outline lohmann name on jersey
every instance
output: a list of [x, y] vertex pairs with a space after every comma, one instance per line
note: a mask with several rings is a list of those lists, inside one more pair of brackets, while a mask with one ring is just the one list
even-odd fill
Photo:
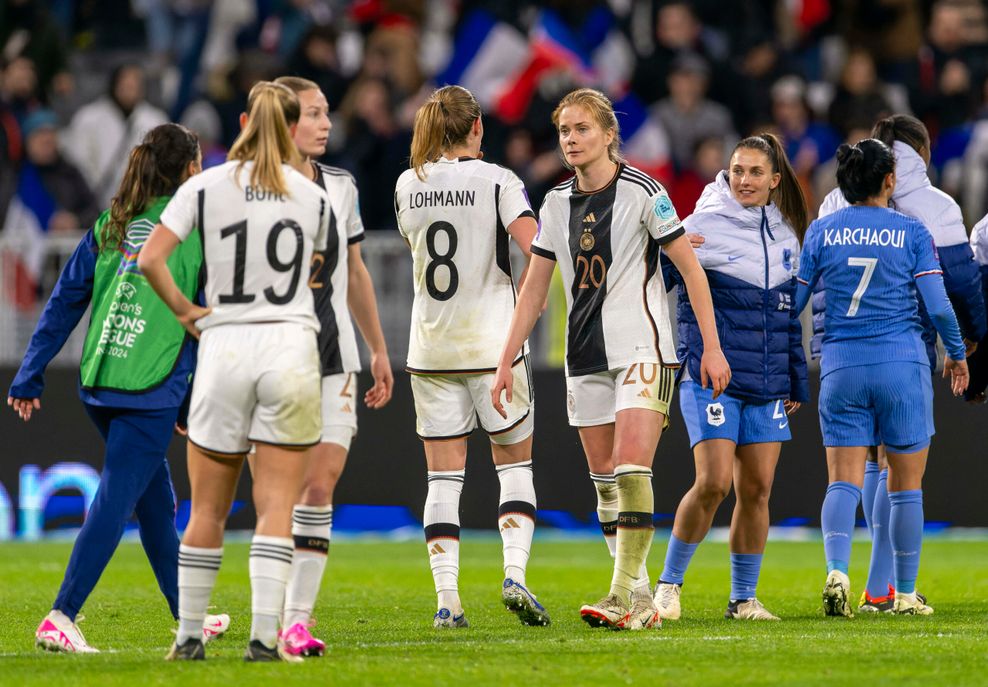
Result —
[[905, 230], [895, 230], [885, 229], [877, 230], [866, 227], [853, 228], [845, 227], [841, 229], [828, 229], [824, 231], [824, 246], [847, 245], [878, 246], [900, 248], [904, 248]]
[[426, 207], [453, 206], [474, 206], [476, 192], [472, 190], [435, 190], [428, 191], [413, 192], [409, 194], [409, 209]]

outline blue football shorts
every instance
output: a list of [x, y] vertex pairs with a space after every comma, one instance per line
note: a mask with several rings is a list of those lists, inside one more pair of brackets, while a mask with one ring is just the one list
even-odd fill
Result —
[[680, 384], [680, 407], [687, 426], [691, 447], [702, 441], [713, 439], [727, 439], [738, 445], [787, 441], [792, 438], [782, 399], [765, 402], [749, 402], [723, 393], [714, 400], [712, 386], [705, 389], [695, 381], [687, 379]]
[[912, 362], [889, 362], [877, 364], [847, 367], [832, 371], [822, 379], [819, 403], [821, 429], [826, 447], [874, 446], [883, 444], [894, 453], [910, 453], [927, 447], [934, 432], [933, 413], [933, 393], [930, 369], [927, 364]]

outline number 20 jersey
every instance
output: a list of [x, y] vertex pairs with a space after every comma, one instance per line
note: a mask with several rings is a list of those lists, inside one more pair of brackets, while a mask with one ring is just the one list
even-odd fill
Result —
[[200, 329], [231, 323], [294, 322], [308, 326], [318, 333], [320, 326], [314, 310], [313, 295], [308, 283], [313, 249], [324, 250], [326, 246], [329, 211], [326, 191], [287, 165], [281, 165], [289, 193], [283, 196], [250, 185], [250, 173], [253, 163], [231, 161], [194, 176], [182, 184], [161, 215], [160, 222], [183, 240], [194, 230], [201, 231], [206, 277], [205, 290], [206, 304], [213, 312], [196, 323]]
[[660, 246], [684, 234], [683, 226], [665, 190], [645, 173], [621, 163], [610, 183], [598, 191], [586, 194], [575, 187], [575, 176], [548, 192], [540, 211], [540, 228], [531, 248], [534, 254], [557, 261], [565, 288], [568, 313], [566, 345], [566, 373], [571, 377], [618, 369], [638, 362], [678, 366], [663, 279], [658, 269]]
[[505, 168], [473, 158], [443, 159], [424, 165], [425, 181], [418, 178], [414, 169], [406, 170], [396, 183], [395, 206], [399, 230], [408, 242], [413, 256], [414, 291], [407, 368], [412, 373], [450, 374], [486, 372], [495, 370], [514, 310], [515, 294], [509, 257], [509, 237], [506, 228], [521, 216], [534, 216], [520, 178]]
[[930, 364], [922, 338], [915, 280], [927, 275], [942, 275], [931, 234], [920, 221], [889, 209], [865, 206], [851, 206], [815, 220], [807, 230], [800, 259], [799, 281], [812, 289], [818, 279], [823, 278], [826, 293], [825, 332], [822, 344], [821, 371], [823, 375], [839, 368], [896, 361]]

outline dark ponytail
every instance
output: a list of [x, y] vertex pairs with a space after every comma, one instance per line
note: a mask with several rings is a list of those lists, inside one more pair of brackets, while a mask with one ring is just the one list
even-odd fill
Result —
[[111, 201], [109, 220], [106, 225], [100, 249], [120, 249], [124, 242], [127, 226], [132, 218], [144, 212], [155, 197], [173, 195], [182, 182], [189, 164], [199, 157], [199, 143], [196, 135], [181, 125], [168, 123], [156, 127], [148, 132], [141, 143], [131, 151], [127, 167], [117, 193]]
[[918, 154], [923, 147], [929, 152], [930, 146], [929, 134], [924, 124], [919, 120], [911, 115], [897, 114], [879, 120], [874, 126], [871, 133], [871, 137], [880, 141], [891, 149], [897, 140], [911, 146]]
[[802, 188], [786, 154], [784, 147], [778, 137], [770, 133], [763, 133], [745, 138], [736, 145], [734, 151], [741, 149], [748, 149], [760, 151], [767, 156], [770, 162], [772, 173], [780, 173], [780, 184], [770, 192], [770, 200], [774, 202], [787, 222], [792, 228], [801, 244], [809, 223], [807, 206]]
[[894, 173], [895, 159], [890, 147], [880, 140], [871, 138], [864, 140], [853, 146], [842, 144], [838, 149], [836, 155], [838, 166], [836, 176], [841, 191], [848, 203], [857, 204], [880, 194], [885, 177], [890, 173]]

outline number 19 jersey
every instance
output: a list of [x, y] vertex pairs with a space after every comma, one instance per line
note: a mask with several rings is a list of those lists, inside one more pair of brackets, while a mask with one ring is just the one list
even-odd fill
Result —
[[313, 295], [308, 283], [312, 249], [325, 250], [327, 238], [329, 211], [327, 193], [287, 164], [282, 166], [289, 194], [281, 195], [250, 185], [251, 162], [230, 161], [194, 176], [182, 184], [161, 215], [160, 222], [183, 240], [196, 228], [201, 232], [206, 276], [205, 290], [206, 302], [213, 312], [196, 323], [200, 329], [231, 323], [294, 322], [308, 326], [318, 333], [320, 326], [314, 311]]
[[889, 209], [869, 206], [852, 206], [815, 220], [808, 229], [800, 259], [799, 281], [812, 289], [818, 279], [823, 278], [826, 293], [825, 332], [822, 344], [821, 370], [823, 375], [840, 368], [897, 361], [929, 364], [919, 319], [916, 280], [924, 276], [942, 274], [931, 233], [918, 220]]
[[533, 215], [521, 179], [505, 168], [473, 158], [445, 159], [424, 165], [425, 181], [418, 178], [414, 169], [405, 171], [398, 179], [394, 200], [399, 230], [409, 244], [413, 258], [414, 291], [407, 368], [411, 373], [440, 374], [494, 372], [510, 324], [516, 298], [511, 272], [507, 226], [520, 217]]

